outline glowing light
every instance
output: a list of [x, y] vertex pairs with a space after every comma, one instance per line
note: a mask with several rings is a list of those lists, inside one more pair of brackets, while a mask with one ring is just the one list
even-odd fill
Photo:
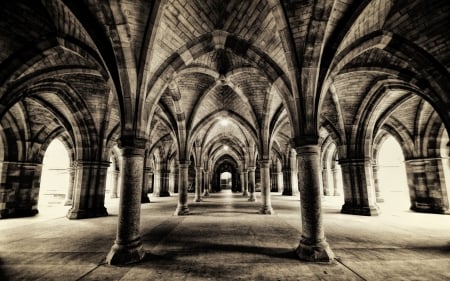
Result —
[[230, 148], [226, 145], [224, 145], [223, 149], [224, 147], [224, 150], [228, 151], [229, 149]]
[[230, 121], [227, 119], [222, 119], [218, 122], [220, 122], [220, 125], [225, 126], [227, 126], [228, 125]]

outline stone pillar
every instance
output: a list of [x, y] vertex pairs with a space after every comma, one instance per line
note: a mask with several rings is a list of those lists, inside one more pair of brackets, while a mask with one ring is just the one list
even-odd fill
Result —
[[210, 196], [209, 187], [209, 172], [210, 171], [206, 170], [204, 172], [204, 182], [203, 180], [204, 191], [203, 195], [204, 197], [208, 197]]
[[160, 185], [159, 192], [157, 195], [157, 196], [162, 197], [168, 197], [170, 196], [169, 187], [169, 182], [170, 170], [164, 168], [160, 170]]
[[[270, 192], [277, 192], [279, 191], [278, 182], [277, 176], [278, 178], [277, 166], [276, 161], [272, 161], [272, 166], [269, 162], [269, 175]], [[261, 182], [263, 182], [262, 180]], [[271, 166], [271, 169], [270, 167]]]
[[113, 246], [108, 254], [106, 259], [109, 264], [114, 265], [119, 265], [137, 262], [143, 259], [146, 254], [141, 242], [140, 231], [140, 221], [141, 199], [143, 176], [144, 167], [145, 145], [141, 145], [137, 147], [131, 146], [122, 146], [121, 150], [123, 159], [122, 164], [123, 178], [121, 186], [121, 196], [119, 202], [119, 214], [116, 238]]
[[194, 201], [197, 202], [201, 202], [202, 200], [201, 195], [202, 187], [202, 183], [203, 167], [196, 167], [195, 169], [196, 173], [195, 178], [196, 176], [195, 183], [195, 196]]
[[407, 174], [409, 191], [411, 202], [411, 210], [419, 212], [433, 213], [446, 214], [450, 213], [449, 201], [443, 168], [443, 163], [442, 158], [423, 158], [409, 159], [405, 161]]
[[320, 179], [319, 145], [305, 145], [296, 148], [298, 157], [299, 183], [300, 189], [302, 228], [302, 237], [296, 252], [299, 258], [303, 260], [318, 262], [331, 262], [334, 258], [334, 254], [331, 250], [327, 242], [325, 237], [322, 218], [321, 197], [319, 184], [321, 184]]
[[74, 185], [75, 175], [75, 169], [72, 167], [71, 167], [67, 169], [67, 171], [69, 175], [69, 183], [67, 191], [65, 198], [65, 202], [64, 205], [67, 206], [71, 206], [73, 202]]
[[328, 178], [328, 169], [324, 168], [322, 170], [322, 177], [323, 185], [324, 195], [327, 196], [332, 196], [333, 194], [329, 185]]
[[153, 195], [158, 197], [161, 191], [161, 170], [158, 168], [159, 169], [155, 169], [153, 175]]
[[339, 184], [341, 183], [340, 178], [341, 169], [338, 168], [337, 163], [334, 169], [332, 169], [333, 178], [333, 182], [334, 196], [339, 196], [341, 195], [339, 189]]
[[377, 164], [373, 164], [373, 170], [374, 184], [376, 200], [377, 203], [381, 203], [384, 202], [380, 188], [379, 181], [379, 167]]
[[107, 216], [108, 214], [104, 205], [106, 182], [107, 172], [110, 162], [106, 161], [99, 162], [95, 161], [86, 161], [80, 160], [75, 163], [75, 179], [73, 204], [66, 216], [70, 219], [79, 219], [96, 217]]
[[252, 202], [256, 202], [257, 201], [255, 193], [256, 185], [255, 177], [255, 173], [256, 167], [249, 167], [248, 169], [247, 178], [249, 194], [249, 198], [248, 201]]
[[260, 160], [261, 184], [261, 198], [262, 204], [261, 208], [259, 212], [261, 214], [275, 214], [271, 205], [270, 182], [270, 161], [268, 160]]
[[150, 178], [151, 168], [147, 167], [145, 168], [144, 169], [143, 176], [143, 180], [141, 198], [141, 203], [150, 203], [150, 200], [148, 195], [149, 191], [149, 184]]
[[291, 196], [293, 195], [292, 182], [292, 175], [291, 168], [289, 167], [284, 167], [283, 172], [283, 190], [282, 195], [285, 196]]
[[241, 184], [243, 192], [242, 196], [246, 196], [245, 197], [249, 196], [248, 187], [248, 170], [246, 169], [242, 169], [241, 176]]
[[1, 180], [0, 189], [0, 218], [19, 217], [33, 216], [38, 213], [38, 209], [37, 209], [40, 185], [40, 180], [42, 172], [42, 164], [38, 163], [24, 162], [9, 162], [5, 161], [0, 163]]
[[372, 164], [370, 159], [341, 159], [340, 163], [342, 170], [344, 189], [344, 198], [345, 202], [341, 211], [342, 213], [359, 215], [366, 215], [370, 216], [379, 214], [380, 210], [376, 203], [375, 192], [373, 184], [373, 171]]
[[121, 173], [117, 170], [113, 170], [112, 173], [112, 178], [113, 182], [112, 183], [112, 187], [111, 198], [116, 198], [120, 197], [118, 195], [119, 175]]
[[179, 161], [179, 199], [176, 211], [175, 211], [174, 215], [180, 216], [183, 215], [188, 215], [189, 213], [188, 202], [188, 171], [190, 163], [190, 161]]
[[179, 168], [177, 163], [176, 162], [174, 166], [173, 177], [174, 189], [174, 193], [178, 193], [179, 191]]

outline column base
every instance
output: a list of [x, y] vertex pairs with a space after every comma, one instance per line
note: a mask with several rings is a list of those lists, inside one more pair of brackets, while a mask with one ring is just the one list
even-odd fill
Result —
[[169, 197], [171, 196], [169, 191], [162, 191], [160, 192], [155, 194], [155, 196], [160, 197]]
[[257, 200], [254, 194], [250, 194], [250, 198], [247, 200], [250, 202], [257, 202]]
[[70, 208], [66, 216], [69, 219], [81, 219], [99, 217], [109, 216], [105, 207], [101, 207], [103, 208], [91, 209], [84, 209], [86, 210], [80, 209], [76, 209]]
[[245, 197], [249, 196], [249, 194], [247, 190], [244, 190], [242, 194], [243, 197]]
[[204, 192], [202, 196], [205, 197], [210, 197], [210, 196], [209, 192]]
[[174, 213], [175, 216], [181, 216], [190, 215], [190, 211], [188, 207], [189, 206], [177, 206], [177, 208]]
[[12, 212], [9, 211], [11, 210], [5, 209], [4, 210], [0, 210], [0, 219], [9, 218], [17, 218], [34, 216], [38, 214], [40, 212], [36, 209], [17, 209]]
[[432, 206], [434, 205], [427, 203], [423, 203], [415, 202], [411, 205], [410, 210], [417, 212], [425, 213], [444, 214], [450, 214], [450, 210], [437, 206]]
[[150, 200], [148, 196], [146, 195], [142, 197], [141, 200], [141, 204], [148, 203], [150, 203]]
[[275, 214], [275, 213], [272, 207], [268, 206], [264, 206], [259, 210], [259, 214], [261, 214], [270, 215]]
[[335, 257], [327, 242], [323, 241], [318, 243], [311, 244], [305, 241], [306, 240], [301, 240], [299, 245], [295, 251], [300, 260], [308, 261], [313, 262], [332, 262]]
[[115, 242], [111, 249], [106, 258], [107, 263], [111, 265], [124, 265], [138, 262], [142, 260], [145, 256], [145, 251], [139, 238], [138, 240], [130, 242], [126, 244], [120, 244]]
[[377, 216], [380, 214], [380, 210], [378, 206], [377, 205], [373, 206], [357, 206], [351, 205], [346, 203], [342, 206], [341, 213], [346, 214], [358, 215], [371, 216]]
[[292, 191], [293, 190], [283, 190], [282, 195], [283, 196], [293, 196], [294, 195]]
[[193, 201], [198, 202], [202, 202], [203, 201], [201, 197], [198, 197], [193, 199], [195, 200]]

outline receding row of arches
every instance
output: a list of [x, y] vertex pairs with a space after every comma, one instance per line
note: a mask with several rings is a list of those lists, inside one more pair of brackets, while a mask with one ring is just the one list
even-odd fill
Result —
[[[409, 189], [408, 184], [404, 154], [400, 145], [394, 137], [386, 132], [381, 139], [377, 148], [376, 165], [373, 166], [376, 199], [376, 203], [383, 203], [384, 211], [410, 210], [413, 198], [409, 192], [415, 192], [414, 188]], [[39, 192], [38, 209], [44, 211], [58, 205], [70, 206], [72, 202], [73, 186], [73, 173], [71, 176], [71, 163], [70, 154], [64, 145], [58, 138], [51, 142], [46, 151], [43, 160], [43, 165]], [[234, 192], [243, 192], [243, 196], [248, 194], [244, 186], [244, 181], [237, 164], [231, 157], [224, 157], [216, 164], [211, 182], [201, 183], [203, 196], [208, 196], [210, 192], [219, 192], [223, 190], [230, 190]], [[331, 196], [341, 199], [337, 202], [343, 202], [343, 190], [342, 175], [335, 143], [328, 143], [322, 153], [322, 163], [323, 196]], [[105, 191], [105, 203], [110, 198], [119, 198], [120, 156], [113, 152], [107, 172]], [[284, 188], [280, 160], [275, 159], [271, 168], [271, 191], [290, 195]], [[156, 196], [164, 196], [160, 191], [159, 187], [155, 187], [155, 183], [161, 180], [159, 176], [154, 174], [155, 168], [151, 166], [147, 186], [147, 193]], [[168, 195], [179, 193], [175, 178], [174, 164], [170, 164]], [[195, 169], [191, 167], [189, 180], [191, 187], [190, 192], [195, 192]], [[443, 164], [445, 176], [449, 176], [450, 172]], [[256, 180], [256, 191], [260, 191], [260, 181]], [[259, 172], [254, 176], [259, 179]]]

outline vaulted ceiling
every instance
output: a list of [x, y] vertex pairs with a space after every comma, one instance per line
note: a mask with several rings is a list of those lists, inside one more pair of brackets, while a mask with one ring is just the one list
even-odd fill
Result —
[[[299, 137], [317, 134], [321, 125], [342, 145], [353, 142], [361, 133], [357, 125], [365, 124], [370, 128], [365, 134], [375, 137], [384, 124], [400, 124], [412, 133], [418, 115], [422, 119], [432, 118], [417, 104], [426, 103], [448, 127], [450, 123], [449, 73], [450, 61], [450, 2], [443, 0], [424, 1], [382, 0], [297, 1], [256, 0], [252, 1], [184, 0], [148, 1], [144, 0], [86, 1], [54, 0], [29, 1], [3, 1], [0, 5], [0, 118], [12, 114], [16, 118], [35, 119], [30, 124], [16, 125], [18, 131], [29, 125], [34, 133], [41, 124], [48, 124], [48, 133], [38, 143], [46, 143], [60, 131], [71, 132], [73, 143], [94, 145], [101, 151], [81, 152], [77, 157], [102, 157], [120, 135], [133, 130], [135, 136], [148, 138], [151, 147], [156, 148], [162, 142], [172, 141], [171, 150], [194, 153], [192, 147], [199, 146], [207, 159], [227, 154], [239, 161], [248, 157], [249, 147], [256, 146], [259, 157], [267, 157], [271, 149], [285, 151], [286, 147], [299, 142]], [[11, 126], [2, 121], [3, 129]], [[18, 110], [25, 113], [13, 114]]]

